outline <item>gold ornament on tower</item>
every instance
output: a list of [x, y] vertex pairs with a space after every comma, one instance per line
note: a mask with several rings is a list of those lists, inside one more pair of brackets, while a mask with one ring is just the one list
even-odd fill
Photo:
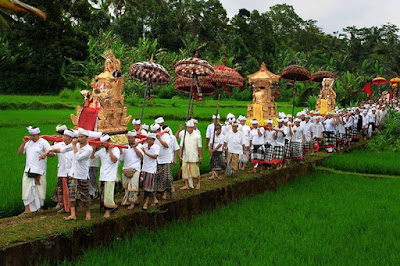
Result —
[[77, 106], [77, 115], [71, 114], [71, 119], [75, 127], [79, 127], [89, 130], [109, 133], [126, 132], [128, 123], [129, 123], [132, 117], [131, 115], [127, 116], [127, 108], [124, 104], [124, 96], [121, 94], [124, 87], [124, 79], [121, 73], [121, 62], [116, 58], [111, 50], [107, 50], [103, 55], [105, 59], [104, 70], [101, 74], [97, 75], [91, 84], [92, 90], [84, 90], [80, 92], [84, 98], [84, 106]]
[[273, 102], [274, 100], [271, 94], [272, 88], [277, 84], [279, 80], [279, 76], [274, 74], [268, 70], [264, 61], [261, 65], [260, 70], [248, 76], [249, 82], [253, 88], [253, 104], [248, 104], [247, 113], [247, 124], [250, 124], [251, 119], [257, 119], [260, 125], [265, 125], [268, 119], [275, 119], [277, 116], [277, 104]]
[[333, 112], [335, 108], [336, 98], [336, 93], [333, 88], [333, 85], [335, 80], [331, 78], [324, 78], [322, 81], [322, 88], [319, 94], [317, 101], [316, 108], [320, 113], [321, 114], [325, 114], [329, 112]]

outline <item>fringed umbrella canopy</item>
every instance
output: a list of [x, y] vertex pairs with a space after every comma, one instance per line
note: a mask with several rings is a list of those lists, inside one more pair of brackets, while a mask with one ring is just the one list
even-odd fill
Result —
[[310, 80], [317, 83], [321, 83], [324, 78], [330, 78], [335, 80], [337, 77], [338, 76], [329, 71], [317, 71], [319, 72], [315, 72], [311, 77]]
[[130, 75], [133, 79], [142, 81], [142, 82], [146, 81], [150, 81], [152, 84], [157, 85], [164, 85], [168, 83], [170, 76], [167, 70], [161, 65], [153, 62], [146, 61], [144, 62], [139, 62], [132, 65], [129, 70]]
[[195, 75], [199, 77], [202, 76], [210, 76], [214, 74], [214, 71], [211, 65], [205, 60], [198, 58], [198, 54], [196, 52], [196, 56], [194, 57], [184, 59], [177, 62], [174, 67], [177, 77], [180, 77], [191, 78]]
[[400, 78], [398, 77], [394, 78], [393, 77], [390, 81], [391, 84], [399, 84], [400, 82]]
[[[197, 90], [195, 82], [191, 80], [193, 79], [182, 77], [178, 77], [175, 82], [175, 89], [180, 92], [187, 94], [191, 93], [190, 92], [190, 88], [192, 87], [192, 91], [195, 95], [197, 92]], [[202, 94], [205, 96], [209, 96], [215, 94], [216, 90], [215, 86], [212, 83], [211, 79], [208, 77], [200, 77], [202, 76], [198, 77], [199, 85], [201, 89]], [[194, 82], [193, 86], [191, 86], [192, 81], [193, 82]]]
[[284, 68], [281, 73], [281, 78], [290, 81], [298, 81], [302, 82], [310, 80], [311, 76], [311, 73], [305, 67], [295, 64], [294, 65], [290, 65]]
[[229, 96], [230, 94], [231, 93], [227, 90], [226, 85], [234, 87], [241, 87], [243, 86], [244, 78], [235, 70], [224, 65], [221, 65], [213, 67], [214, 71], [214, 73], [211, 77], [211, 81], [215, 83], [220, 83], [225, 91], [226, 91]]

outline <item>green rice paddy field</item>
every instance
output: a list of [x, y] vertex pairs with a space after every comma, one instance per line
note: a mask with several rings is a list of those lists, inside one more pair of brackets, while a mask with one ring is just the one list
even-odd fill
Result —
[[[85, 253], [83, 257], [74, 262], [78, 265], [105, 265], [109, 264], [120, 265], [131, 263], [142, 265], [286, 265], [313, 264], [354, 265], [379, 265], [398, 264], [400, 257], [400, 226], [399, 197], [400, 180], [392, 179], [370, 179], [353, 175], [329, 174], [316, 172], [297, 179], [289, 184], [279, 188], [277, 192], [271, 192], [230, 204], [217, 210], [197, 217], [189, 221], [174, 222], [156, 231], [142, 230], [125, 239], [114, 242], [109, 246], [92, 249]], [[65, 266], [71, 262], [64, 262]]]
[[[75, 110], [71, 109], [50, 109], [46, 110], [36, 109], [14, 109], [0, 110], [0, 133], [2, 137], [0, 141], [2, 148], [0, 152], [0, 158], [2, 162], [0, 165], [0, 195], [4, 195], [0, 203], [0, 218], [18, 214], [23, 211], [23, 206], [21, 198], [21, 183], [23, 171], [25, 163], [25, 156], [17, 154], [18, 147], [21, 143], [23, 136], [27, 135], [27, 131], [25, 127], [30, 125], [39, 126], [42, 134], [50, 135], [54, 134], [56, 124], [65, 124], [70, 127], [73, 127], [69, 117], [71, 113], [75, 114]], [[147, 103], [145, 111], [144, 122], [149, 125], [153, 123], [155, 118], [162, 116], [166, 119], [166, 123], [175, 132], [185, 119], [187, 107], [187, 100], [183, 99], [173, 99], [169, 100], [155, 99]], [[59, 102], [67, 103], [74, 107], [81, 103], [75, 100], [65, 99], [54, 96], [20, 96], [0, 95], [0, 105], [11, 102], [29, 106], [29, 103], [34, 102], [44, 103]], [[194, 104], [194, 118], [199, 119], [199, 128], [202, 133], [204, 143], [206, 127], [211, 121], [211, 117], [216, 111], [216, 100], [207, 100]], [[56, 180], [57, 158], [49, 158], [47, 172], [47, 195], [46, 206], [54, 204], [50, 199], [56, 185]], [[248, 102], [228, 101], [221, 101], [220, 110], [221, 117], [225, 117], [229, 112], [233, 113], [237, 116], [246, 114], [247, 106]], [[209, 172], [209, 157], [208, 152], [203, 149], [204, 155], [204, 159], [201, 168], [202, 173]], [[129, 106], [128, 111], [134, 118], [140, 116], [141, 110], [141, 106]], [[279, 104], [279, 111], [291, 112], [291, 108], [289, 103], [283, 102]], [[177, 166], [173, 168], [173, 176], [177, 176], [178, 170]], [[296, 111], [301, 110], [303, 107], [297, 107]], [[132, 129], [132, 125], [129, 125], [129, 129]]]

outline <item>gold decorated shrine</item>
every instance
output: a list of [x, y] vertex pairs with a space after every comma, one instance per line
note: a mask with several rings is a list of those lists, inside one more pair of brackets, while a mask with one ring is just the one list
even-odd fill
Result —
[[104, 67], [104, 71], [95, 77], [92, 81], [90, 90], [82, 90], [81, 93], [84, 99], [84, 103], [83, 106], [77, 106], [77, 115], [71, 114], [70, 116], [74, 126], [94, 131], [109, 133], [113, 133], [124, 132], [128, 130], [127, 126], [132, 118], [132, 115], [127, 116], [127, 107], [124, 103], [124, 97], [122, 93], [124, 86], [124, 78], [121, 74], [121, 62], [114, 55], [111, 50], [104, 53], [105, 60]]
[[336, 100], [336, 93], [333, 88], [334, 80], [335, 79], [329, 78], [324, 78], [322, 82], [322, 88], [318, 96], [317, 102], [316, 105], [315, 110], [318, 110], [320, 114], [327, 114], [328, 112], [332, 112], [335, 110]]
[[279, 80], [279, 76], [270, 72], [267, 68], [264, 62], [261, 65], [260, 70], [252, 74], [247, 76], [249, 81], [253, 88], [253, 100], [252, 104], [248, 104], [247, 113], [247, 124], [250, 124], [251, 119], [257, 119], [260, 125], [266, 125], [266, 121], [269, 119], [276, 119], [277, 115], [277, 105], [274, 101], [272, 94], [272, 88], [277, 84]]

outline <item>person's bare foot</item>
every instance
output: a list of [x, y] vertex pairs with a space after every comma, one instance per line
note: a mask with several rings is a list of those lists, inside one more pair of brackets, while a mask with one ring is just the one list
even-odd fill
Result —
[[129, 210], [133, 210], [135, 206], [135, 203], [131, 203], [128, 207], [127, 209]]
[[207, 179], [209, 180], [214, 180], [216, 179], [212, 176]]
[[184, 186], [179, 189], [181, 190], [188, 190], [190, 188], [186, 186]]
[[72, 220], [76, 221], [77, 217], [76, 219], [76, 216], [71, 216], [73, 215], [65, 217], [64, 216], [64, 220], [67, 221]]
[[31, 213], [29, 212], [25, 212], [25, 211], [18, 215], [18, 217], [26, 216], [24, 215]]
[[91, 216], [89, 215], [90, 216], [86, 216], [85, 219], [86, 221], [90, 221], [91, 220]]
[[195, 189], [200, 190], [201, 188], [200, 184], [197, 184], [195, 188]]

